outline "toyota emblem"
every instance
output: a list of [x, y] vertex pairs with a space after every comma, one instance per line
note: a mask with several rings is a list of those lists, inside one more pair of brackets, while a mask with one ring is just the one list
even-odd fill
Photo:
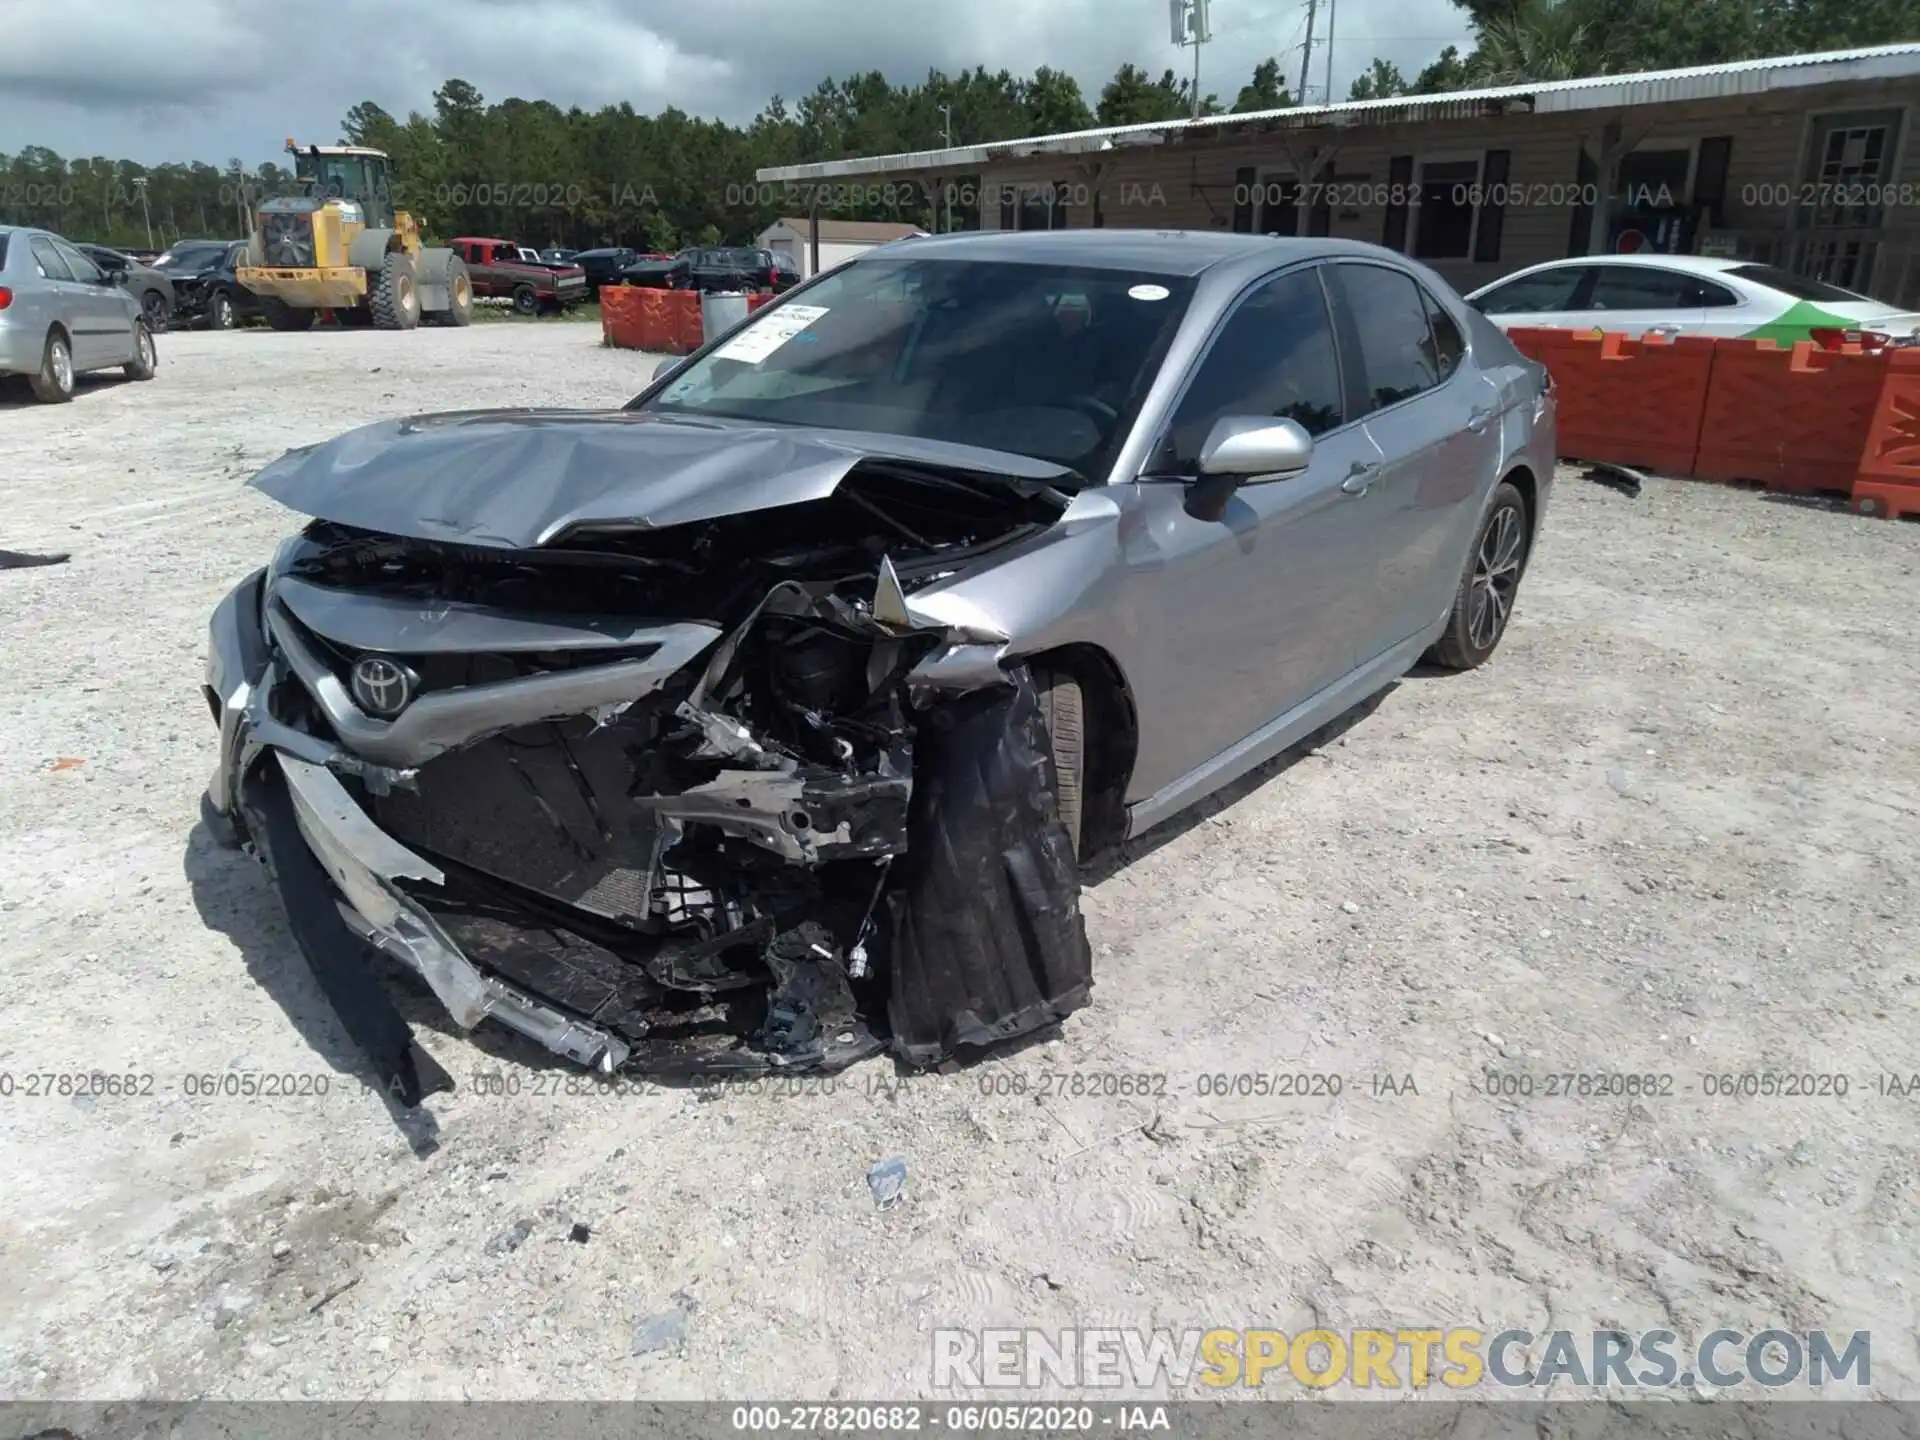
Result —
[[402, 713], [412, 698], [417, 678], [402, 665], [380, 656], [370, 655], [358, 660], [351, 672], [351, 688], [355, 701], [366, 713], [379, 718], [390, 719]]

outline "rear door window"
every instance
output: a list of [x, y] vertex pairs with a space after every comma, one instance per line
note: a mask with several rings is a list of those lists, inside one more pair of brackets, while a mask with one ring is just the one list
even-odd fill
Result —
[[1421, 292], [1433, 337], [1435, 351], [1442, 380], [1451, 376], [1464, 357], [1466, 346], [1464, 336], [1450, 314], [1442, 307], [1432, 294], [1422, 287]]
[[1369, 407], [1374, 411], [1402, 402], [1437, 386], [1444, 379], [1428, 315], [1426, 300], [1419, 284], [1407, 273], [1377, 265], [1345, 264], [1336, 268], [1357, 333]]
[[1698, 309], [1699, 300], [1689, 300], [1697, 291], [1697, 276], [1650, 266], [1601, 265], [1586, 309], [1597, 311]]

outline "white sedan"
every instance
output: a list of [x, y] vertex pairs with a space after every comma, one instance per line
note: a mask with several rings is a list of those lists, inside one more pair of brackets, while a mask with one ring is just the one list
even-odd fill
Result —
[[1535, 327], [1594, 329], [1625, 333], [1771, 339], [1782, 345], [1812, 338], [1832, 342], [1837, 332], [1872, 331], [1900, 341], [1920, 334], [1920, 316], [1818, 280], [1808, 279], [1769, 265], [1701, 256], [1609, 255], [1558, 260], [1527, 268], [1467, 295], [1467, 301], [1502, 328]]

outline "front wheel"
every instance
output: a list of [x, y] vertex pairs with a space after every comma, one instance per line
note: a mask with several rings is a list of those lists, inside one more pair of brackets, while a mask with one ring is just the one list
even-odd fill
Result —
[[170, 306], [166, 295], [157, 289], [150, 289], [141, 296], [141, 306], [143, 318], [151, 331], [158, 333], [165, 330], [170, 312]]
[[1525, 504], [1516, 487], [1504, 481], [1495, 491], [1491, 505], [1474, 544], [1442, 636], [1428, 653], [1428, 658], [1447, 669], [1462, 671], [1477, 667], [1490, 657], [1504, 634], [1530, 552], [1531, 541]]
[[134, 354], [132, 360], [125, 365], [124, 373], [131, 381], [146, 381], [154, 378], [157, 368], [157, 352], [151, 329], [144, 321], [136, 323]]
[[209, 299], [207, 310], [207, 320], [209, 328], [219, 330], [228, 330], [234, 328], [236, 321], [236, 311], [231, 297], [224, 290], [216, 290]]
[[1065, 671], [1036, 665], [1034, 679], [1053, 762], [1056, 801], [1059, 816], [1077, 858], [1082, 858], [1083, 810], [1086, 745], [1083, 692], [1077, 679]]
[[300, 332], [312, 329], [317, 313], [309, 308], [291, 306], [275, 298], [269, 298], [264, 307], [269, 326], [276, 331], [289, 332]]
[[422, 313], [411, 256], [401, 249], [385, 253], [378, 280], [368, 302], [375, 328], [390, 330], [412, 330], [418, 325]]

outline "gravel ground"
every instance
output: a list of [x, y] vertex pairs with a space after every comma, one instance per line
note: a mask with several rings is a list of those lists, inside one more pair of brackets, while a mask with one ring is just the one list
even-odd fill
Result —
[[[0, 573], [0, 1075], [13, 1077], [0, 1136], [0, 1398], [888, 1397], [929, 1394], [931, 1331], [942, 1326], [1409, 1326], [1871, 1330], [1876, 1394], [1920, 1399], [1913, 1235], [1920, 1101], [1877, 1093], [1875, 1076], [1914, 1071], [1915, 874], [1920, 872], [1918, 529], [1712, 487], [1660, 482], [1636, 500], [1564, 474], [1513, 628], [1495, 662], [1470, 676], [1410, 676], [1323, 739], [1097, 868], [1086, 894], [1097, 998], [1055, 1041], [952, 1075], [904, 1078], [880, 1061], [806, 1092], [575, 1094], [542, 1053], [490, 1028], [464, 1039], [415, 991], [406, 1003], [429, 1048], [464, 1084], [411, 1123], [366, 1091], [254, 862], [213, 847], [197, 816], [215, 745], [199, 689], [207, 612], [293, 522], [242, 483], [279, 451], [385, 415], [461, 406], [617, 402], [638, 388], [649, 361], [597, 348], [589, 327], [497, 325], [456, 332], [166, 335], [157, 382], [91, 381], [67, 408], [0, 398], [0, 549], [73, 551], [70, 565]], [[1492, 1100], [1475, 1087], [1487, 1066], [1511, 1073], [1672, 1074], [1672, 1096]], [[1708, 1098], [1700, 1076], [1755, 1071], [1846, 1075], [1846, 1097]], [[1342, 1076], [1343, 1094], [1306, 1099], [1206, 1094], [1206, 1075], [1278, 1072]], [[28, 1075], [100, 1070], [143, 1076], [137, 1096], [27, 1095]], [[189, 1095], [189, 1085], [252, 1072], [292, 1076], [301, 1095]], [[899, 1203], [876, 1207], [866, 1172], [892, 1155], [909, 1171]], [[677, 1310], [683, 1336], [639, 1356], [635, 1329]]]

